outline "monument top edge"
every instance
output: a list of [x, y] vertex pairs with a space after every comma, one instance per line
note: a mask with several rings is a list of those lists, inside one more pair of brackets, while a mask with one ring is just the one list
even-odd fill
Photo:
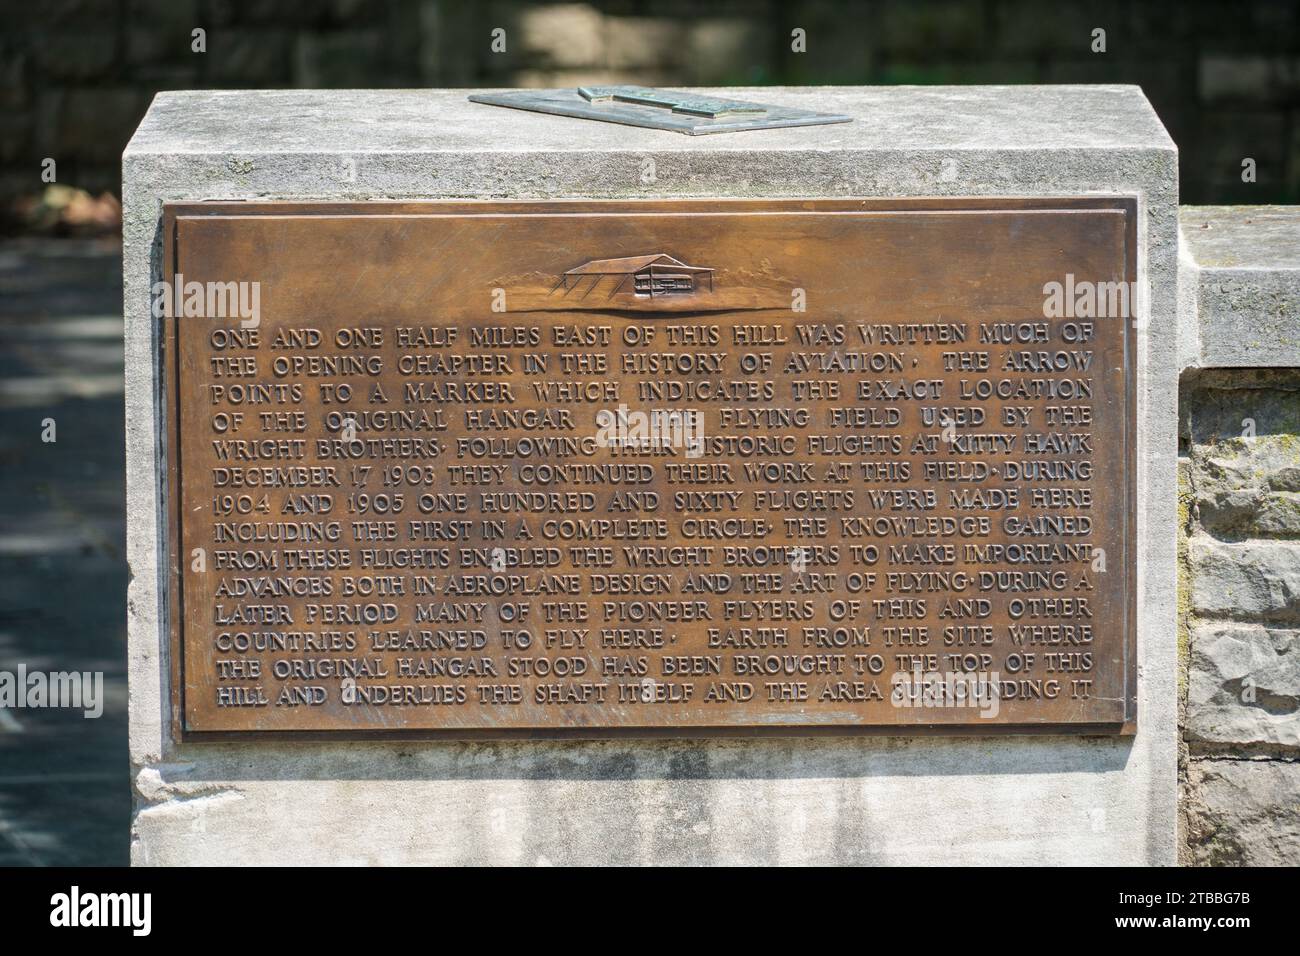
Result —
[[504, 89], [353, 90], [223, 90], [165, 91], [158, 93], [125, 151], [124, 158], [166, 154], [257, 154], [619, 152], [628, 150], [681, 151], [899, 151], [918, 152], [1062, 150], [1175, 150], [1174, 144], [1139, 87], [1115, 85], [1018, 86], [770, 87], [674, 88], [700, 96], [741, 99], [846, 116], [852, 121], [824, 126], [749, 130], [742, 136], [681, 136], [668, 131], [510, 109], [494, 109], [469, 101], [469, 96], [509, 92]]

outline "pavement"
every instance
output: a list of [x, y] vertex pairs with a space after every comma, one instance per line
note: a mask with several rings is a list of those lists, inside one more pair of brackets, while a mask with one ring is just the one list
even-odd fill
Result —
[[[0, 708], [0, 865], [126, 865], [131, 798], [127, 740], [123, 376], [120, 242], [107, 240], [21, 239], [0, 242], [0, 670], [103, 672], [105, 703], [102, 717], [88, 719], [77, 709]], [[54, 441], [44, 441], [52, 418]]]

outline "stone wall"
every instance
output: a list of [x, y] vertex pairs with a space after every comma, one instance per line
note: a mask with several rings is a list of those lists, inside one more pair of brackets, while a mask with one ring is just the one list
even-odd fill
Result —
[[1185, 449], [1180, 478], [1184, 529], [1185, 746], [1184, 805], [1188, 862], [1203, 864], [1300, 864], [1300, 369], [1284, 370], [1210, 370], [1190, 376], [1183, 386], [1181, 438]]
[[1184, 324], [1190, 339], [1199, 325], [1198, 365], [1280, 365], [1273, 368], [1194, 368], [1184, 375], [1180, 390], [1181, 640], [1183, 862], [1201, 865], [1300, 864], [1300, 368], [1296, 368], [1294, 341], [1300, 337], [1300, 217], [1294, 210], [1240, 208], [1232, 210], [1183, 209], [1184, 291], [1194, 299], [1199, 322]]
[[[958, 2], [795, 0], [722, 0], [703, 6], [690, 0], [606, 0], [590, 3], [324, 0], [1, 0], [5, 9], [0, 37], [0, 210], [18, 196], [40, 193], [42, 159], [56, 159], [59, 182], [98, 193], [119, 188], [119, 155], [157, 90], [211, 89], [541, 86], [614, 81], [667, 85], [1124, 83], [1141, 85], [1180, 149], [1182, 199], [1195, 202], [1295, 202], [1300, 192], [1300, 4], [1219, 0], [1046, 4], [1033, 0], [962, 0]], [[1242, 183], [1242, 158], [1256, 160], [1256, 182]], [[1106, 52], [1092, 52], [1092, 30], [1106, 29]], [[806, 32], [806, 53], [791, 50], [791, 30]], [[492, 30], [505, 29], [505, 51], [492, 52]], [[205, 50], [194, 52], [191, 33], [205, 29]]]

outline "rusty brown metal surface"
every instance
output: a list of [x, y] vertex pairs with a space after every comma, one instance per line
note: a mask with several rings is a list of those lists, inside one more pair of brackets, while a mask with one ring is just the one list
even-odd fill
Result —
[[1133, 319], [1111, 312], [1135, 275], [1134, 203], [1126, 198], [953, 200], [169, 204], [164, 211], [164, 335], [174, 732], [187, 739], [264, 735], [564, 736], [839, 733], [1132, 732], [1135, 716], [1133, 507], [1134, 429]]

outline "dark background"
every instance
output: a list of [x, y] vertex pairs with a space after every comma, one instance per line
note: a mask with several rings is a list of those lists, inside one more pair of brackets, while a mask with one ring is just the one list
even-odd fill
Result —
[[[1300, 2], [1049, 2], [1045, 0], [866, 0], [862, 2], [750, 0], [595, 0], [583, 3], [463, 2], [436, 0], [0, 0], [5, 20], [0, 43], [0, 204], [9, 211], [9, 228], [51, 224], [28, 205], [15, 215], [14, 199], [42, 195], [41, 159], [55, 158], [60, 182], [96, 196], [119, 188], [119, 155], [156, 90], [185, 88], [571, 86], [586, 82], [617, 81], [660, 85], [1127, 83], [1141, 85], [1180, 148], [1184, 204], [1294, 202], [1300, 193]], [[791, 52], [790, 31], [799, 26], [807, 33], [807, 53]], [[1257, 162], [1257, 182], [1242, 183], [1240, 162], [1248, 156]], [[491, 52], [491, 30], [506, 29], [507, 52]], [[191, 52], [191, 30], [206, 30], [206, 53]], [[1091, 32], [1105, 28], [1107, 53], [1093, 53]]]
[[[98, 721], [64, 709], [0, 712], [0, 864], [124, 864], [133, 796], [126, 748], [126, 566], [124, 543], [121, 271], [117, 198], [120, 154], [156, 90], [189, 88], [566, 86], [613, 81], [658, 85], [1129, 83], [1142, 86], [1179, 147], [1183, 203], [1293, 203], [1300, 194], [1300, 2], [1099, 2], [1070, 4], [1021, 0], [902, 2], [613, 0], [585, 3], [457, 2], [445, 0], [0, 0], [0, 233], [0, 334], [0, 669], [102, 671], [108, 704]], [[1257, 163], [1257, 182], [1243, 183], [1240, 164], [1247, 156]], [[791, 29], [806, 30], [807, 53], [791, 52]], [[490, 52], [494, 28], [506, 30], [507, 52]], [[1092, 53], [1092, 30], [1106, 30], [1107, 53]], [[191, 52], [193, 29], [206, 30], [206, 53]], [[45, 420], [57, 421], [57, 443], [40, 440]], [[55, 159], [57, 182], [42, 182], [42, 161]]]

